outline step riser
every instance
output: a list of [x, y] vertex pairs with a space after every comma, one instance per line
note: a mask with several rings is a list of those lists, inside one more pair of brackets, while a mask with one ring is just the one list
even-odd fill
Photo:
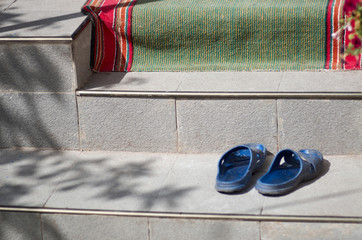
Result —
[[259, 142], [265, 144], [272, 153], [284, 148], [300, 149], [305, 148], [317, 148], [325, 154], [360, 154], [362, 150], [362, 144], [360, 140], [362, 133], [362, 100], [348, 99], [262, 99], [251, 98], [247, 99], [177, 98], [140, 98], [118, 97], [93, 97], [79, 96], [78, 100], [81, 143], [82, 150], [110, 150], [197, 153], [208, 152], [221, 152], [232, 146], [248, 142]]
[[1, 110], [0, 119], [0, 147], [5, 148], [22, 147], [43, 148], [66, 149], [79, 149], [78, 132], [78, 126], [76, 108], [76, 100], [74, 94], [70, 93], [64, 93], [60, 94], [54, 93], [0, 93], [0, 106]]
[[283, 148], [301, 149], [306, 148], [317, 148], [324, 154], [362, 154], [361, 138], [362, 134], [362, 100], [354, 99], [284, 99], [256, 98], [246, 99], [204, 98], [156, 98], [104, 97], [76, 96], [72, 93], [4, 93], [0, 94], [2, 113], [0, 117], [1, 125], [0, 143], [2, 148], [24, 147], [41, 148], [95, 150], [109, 150], [189, 153], [222, 152], [235, 145], [250, 142], [264, 143], [272, 154]]
[[90, 61], [90, 48], [91, 28], [90, 24], [85, 24], [84, 29], [75, 36], [75, 39], [70, 38], [0, 38], [0, 72], [2, 73], [0, 77], [0, 92], [55, 92], [59, 93], [64, 92], [73, 92], [84, 85], [88, 81], [93, 72], [89, 69]]
[[89, 69], [89, 57], [91, 30], [90, 23], [74, 39], [70, 38], [0, 38], [0, 148], [10, 148], [19, 147], [65, 149], [79, 149], [78, 123], [75, 90], [83, 85], [90, 77], [92, 73]]

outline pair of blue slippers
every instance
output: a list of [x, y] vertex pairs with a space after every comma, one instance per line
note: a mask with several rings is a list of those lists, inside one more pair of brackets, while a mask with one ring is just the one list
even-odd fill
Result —
[[[323, 156], [319, 151], [312, 149], [304, 149], [297, 152], [290, 149], [284, 149], [277, 153], [267, 173], [257, 180], [255, 187], [261, 194], [268, 195], [280, 195], [288, 193], [294, 190], [302, 182], [316, 178], [323, 168]], [[264, 164], [266, 157], [266, 150], [265, 146], [261, 144], [250, 143], [243, 145], [237, 146], [229, 150], [220, 158], [218, 166], [218, 173], [216, 179], [216, 190], [220, 192], [230, 193], [243, 190], [249, 185], [253, 173], [259, 170]]]

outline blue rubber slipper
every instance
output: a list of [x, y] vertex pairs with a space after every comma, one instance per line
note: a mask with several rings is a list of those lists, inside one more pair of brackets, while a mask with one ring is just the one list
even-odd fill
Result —
[[266, 154], [266, 148], [260, 144], [250, 143], [248, 144], [242, 145], [234, 147], [228, 151], [220, 158], [218, 166], [218, 173], [216, 179], [216, 185], [215, 187], [217, 191], [222, 192], [229, 193], [242, 190], [247, 186], [250, 181], [252, 173], [258, 170], [263, 164], [265, 160]]
[[280, 195], [288, 193], [293, 190], [302, 182], [314, 179], [321, 171], [323, 167], [323, 156], [319, 151], [312, 149], [306, 149], [296, 152], [290, 149], [280, 150], [274, 158], [272, 163], [267, 173], [258, 180], [255, 187], [261, 194], [270, 195]]

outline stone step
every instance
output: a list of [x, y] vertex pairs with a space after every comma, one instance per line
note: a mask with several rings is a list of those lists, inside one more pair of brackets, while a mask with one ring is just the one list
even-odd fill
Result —
[[[89, 69], [91, 37], [91, 25], [80, 12], [83, 0], [65, 0], [61, 3], [51, 0], [46, 3], [39, 1], [30, 4], [22, 1], [5, 0], [0, 6], [0, 106], [0, 148], [22, 148], [82, 150], [108, 150], [193, 153], [222, 152], [234, 145], [249, 142], [262, 142], [274, 153], [283, 148], [317, 148], [325, 154], [362, 154], [361, 135], [361, 71], [338, 72], [334, 71], [306, 72], [178, 72], [101, 73], [93, 74]], [[42, 4], [42, 11], [35, 6]]]
[[[31, 36], [30, 31], [25, 29], [21, 32], [21, 24], [26, 18], [19, 13], [19, 28], [13, 36], [6, 31], [7, 27], [0, 27], [0, 107], [1, 111], [0, 118], [0, 148], [28, 147], [33, 148], [79, 149], [79, 144], [77, 108], [75, 90], [85, 84], [93, 73], [89, 68], [90, 56], [90, 48], [91, 26], [83, 17], [70, 20], [56, 32], [47, 25], [39, 31], [33, 31]], [[0, 16], [0, 22], [6, 26], [16, 29], [17, 25], [10, 21], [3, 21], [3, 12]], [[41, 16], [46, 13], [42, 12], [38, 24], [46, 22]], [[48, 36], [40, 35], [47, 31]], [[33, 26], [31, 21], [28, 26]], [[65, 36], [54, 35], [57, 33]], [[35, 23], [34, 27], [39, 26]], [[54, 27], [59, 25], [55, 23]], [[80, 24], [81, 28], [77, 29]]]
[[259, 142], [265, 144], [273, 154], [284, 148], [300, 149], [305, 148], [317, 148], [325, 154], [362, 154], [362, 137], [362, 71], [318, 71], [316, 72], [142, 72], [120, 73], [96, 73], [84, 88], [77, 91], [80, 137], [81, 150], [108, 150], [195, 153], [222, 152], [234, 145], [249, 142]]
[[295, 239], [358, 239], [362, 232], [362, 184], [360, 170], [362, 166], [362, 155], [325, 155], [324, 169], [316, 179], [301, 184], [299, 188], [287, 195], [276, 197], [263, 196], [254, 189], [255, 182], [267, 169], [274, 155], [268, 155], [264, 168], [253, 176], [250, 186], [244, 191], [236, 194], [220, 194], [214, 188], [218, 160], [222, 153], [206, 154], [175, 154], [136, 152], [38, 151], [0, 150], [0, 157], [0, 221], [1, 239], [172, 239], [241, 239], [290, 239], [291, 235]]

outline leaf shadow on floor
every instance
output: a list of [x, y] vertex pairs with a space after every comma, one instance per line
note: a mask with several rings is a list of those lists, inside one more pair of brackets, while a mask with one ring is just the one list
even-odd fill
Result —
[[93, 202], [102, 201], [109, 202], [115, 202], [125, 199], [140, 202], [139, 207], [145, 210], [150, 209], [155, 202], [161, 199], [170, 206], [176, 206], [179, 201], [195, 188], [191, 187], [180, 187], [164, 183], [171, 168], [173, 159], [160, 159], [157, 155], [145, 157], [135, 154], [135, 159], [130, 158], [130, 154], [123, 154], [112, 153], [110, 158], [89, 154], [85, 155], [77, 152], [65, 153], [50, 151], [0, 151], [0, 167], [3, 177], [0, 181], [0, 205], [15, 205], [19, 204], [43, 206], [48, 200], [49, 196], [32, 199], [27, 196], [34, 197], [43, 194], [45, 190], [50, 194], [55, 191], [50, 199], [58, 196], [67, 200], [64, 204], [71, 204], [73, 200], [70, 196], [77, 196], [77, 205], [83, 201], [86, 206], [88, 201]]
[[[63, 204], [64, 208], [72, 208], [72, 204], [78, 208], [91, 209], [94, 204], [96, 210], [99, 206], [104, 206], [106, 211], [110, 206], [114, 210], [127, 210], [127, 207], [134, 207], [141, 211], [148, 211], [160, 201], [171, 207], [177, 207], [182, 199], [195, 189], [194, 187], [184, 187], [166, 183], [166, 179], [175, 159], [160, 159], [157, 154], [146, 157], [135, 154], [135, 158], [128, 157], [133, 154], [110, 153], [110, 158], [91, 153], [86, 156], [79, 152], [62, 152], [50, 150], [44, 151], [13, 151], [1, 150], [0, 155], [0, 206], [52, 207], [57, 204]], [[57, 228], [57, 223], [49, 222], [48, 218], [40, 222], [40, 214], [21, 214], [41, 223], [44, 231], [52, 235], [54, 239], [61, 239], [61, 235]], [[15, 217], [13, 221], [8, 220], [7, 228], [14, 228], [18, 221]], [[6, 239], [6, 230], [0, 228], [0, 239]], [[16, 234], [26, 235], [27, 228], [23, 228]], [[29, 235], [29, 239], [38, 239]], [[15, 215], [3, 215], [7, 217]]]

